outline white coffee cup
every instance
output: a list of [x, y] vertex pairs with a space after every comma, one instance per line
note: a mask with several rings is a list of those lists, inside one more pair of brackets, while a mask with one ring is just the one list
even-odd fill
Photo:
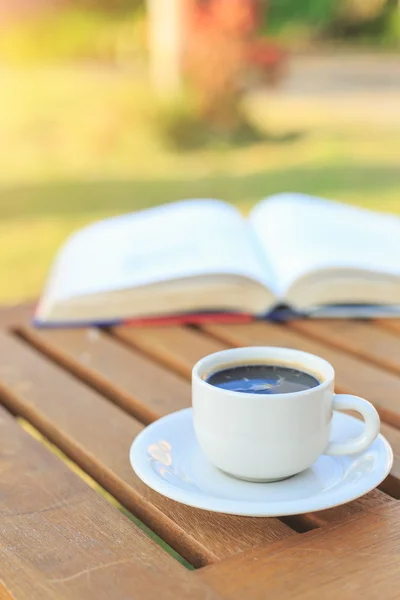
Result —
[[[380, 421], [377, 411], [368, 401], [355, 396], [344, 394], [334, 394], [334, 369], [327, 361], [314, 355], [296, 350], [277, 347], [249, 347], [225, 350], [206, 356], [194, 366], [192, 374], [192, 397], [195, 434], [202, 450], [211, 463], [223, 471], [238, 478], [254, 481], [267, 481], [283, 479], [298, 473], [311, 466], [321, 454], [340, 455], [357, 453], [366, 449], [374, 440], [379, 433]], [[276, 394], [253, 394], [227, 390], [207, 383], [208, 376], [216, 371], [240, 364], [257, 364], [261, 363], [293, 367], [313, 375], [321, 382], [318, 386], [300, 392]], [[361, 414], [366, 424], [360, 437], [339, 443], [330, 441], [333, 410], [354, 410]]]

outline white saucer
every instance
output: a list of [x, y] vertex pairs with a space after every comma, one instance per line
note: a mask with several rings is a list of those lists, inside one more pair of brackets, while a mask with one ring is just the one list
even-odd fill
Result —
[[[289, 479], [273, 483], [256, 483], [239, 480], [229, 476], [212, 466], [202, 453], [195, 437], [192, 420], [192, 409], [188, 408], [171, 414], [153, 423], [140, 433], [131, 446], [130, 463], [141, 480], [154, 490], [167, 497], [187, 505], [211, 511], [246, 516], [270, 517], [297, 514], [321, 510], [340, 505], [360, 497], [380, 484], [387, 476], [392, 466], [393, 454], [390, 445], [381, 434], [366, 451], [353, 455], [335, 457], [323, 455], [307, 470]], [[334, 412], [332, 434], [332, 439], [338, 441], [357, 436], [363, 427], [363, 423], [350, 416]]]

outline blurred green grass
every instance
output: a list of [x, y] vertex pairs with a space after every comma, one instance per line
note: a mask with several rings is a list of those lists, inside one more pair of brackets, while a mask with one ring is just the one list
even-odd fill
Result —
[[40, 11], [28, 18], [16, 19], [6, 27], [2, 28], [0, 39], [0, 61], [9, 64], [48, 63], [86, 61], [95, 61], [96, 63], [113, 64], [121, 62], [130, 62], [143, 58], [145, 44], [144, 7], [138, 7], [131, 3], [130, 7], [107, 7], [73, 6], [66, 5], [61, 9], [56, 10]]
[[[268, 140], [250, 146], [234, 147], [222, 146], [182, 153], [164, 147], [155, 129], [152, 117], [153, 106], [148, 94], [132, 71], [93, 67], [0, 68], [0, 277], [0, 303], [11, 303], [35, 297], [39, 294], [55, 251], [70, 232], [96, 219], [188, 197], [218, 197], [234, 203], [245, 212], [259, 199], [275, 192], [296, 191], [320, 195], [381, 210], [400, 212], [400, 162], [399, 153], [400, 125], [398, 117], [389, 125], [379, 120], [379, 105], [376, 106], [377, 121], [357, 118], [358, 104], [350, 104], [347, 112], [330, 104], [324, 108], [318, 101], [297, 102], [296, 97], [286, 104], [279, 96], [267, 95], [249, 105], [252, 116], [270, 135]], [[300, 133], [290, 141], [278, 141], [288, 130]], [[360, 109], [369, 100], [360, 98]]]
[[[145, 0], [103, 0], [78, 0], [73, 3], [59, 3], [58, 8], [33, 14], [27, 19], [16, 19], [2, 27], [0, 39], [0, 63], [15, 64], [90, 61], [99, 64], [128, 64], [143, 63], [147, 45]], [[304, 47], [334, 42], [351, 46], [366, 45], [384, 49], [397, 48], [399, 40], [400, 12], [394, 3], [387, 0], [370, 0], [364, 4], [358, 0], [314, 0], [310, 2], [300, 2], [296, 0], [268, 0], [261, 2], [259, 34], [279, 39], [290, 48]]]

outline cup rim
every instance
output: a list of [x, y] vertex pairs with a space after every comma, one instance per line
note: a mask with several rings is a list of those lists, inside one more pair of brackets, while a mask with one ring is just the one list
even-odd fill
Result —
[[[251, 396], [252, 400], [270, 401], [277, 398], [281, 399], [305, 395], [325, 389], [333, 382], [335, 374], [333, 366], [326, 360], [314, 354], [293, 348], [288, 348], [277, 346], [248, 346], [246, 347], [239, 347], [218, 351], [201, 358], [194, 366], [192, 370], [192, 380], [208, 389], [212, 388], [214, 393], [219, 393], [224, 396], [228, 395], [243, 399]], [[224, 368], [229, 367], [230, 362], [233, 364], [242, 359], [252, 361], [251, 355], [254, 354], [253, 361], [256, 357], [259, 361], [263, 352], [277, 355], [275, 359], [279, 361], [280, 356], [297, 356], [296, 365], [301, 364], [301, 359], [317, 362], [325, 372], [324, 379], [315, 387], [299, 391], [275, 394], [255, 394], [224, 389], [212, 385], [203, 379], [203, 375], [208, 372], [212, 372], [211, 364], [216, 361], [215, 370], [219, 369], [217, 359], [220, 358]], [[282, 362], [291, 363], [290, 358], [285, 361], [282, 357]], [[307, 366], [303, 367], [307, 372]]]

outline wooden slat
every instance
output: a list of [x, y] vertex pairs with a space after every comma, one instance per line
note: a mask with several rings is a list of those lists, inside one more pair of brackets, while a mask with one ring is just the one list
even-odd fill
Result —
[[[138, 344], [144, 343], [149, 353], [154, 352], [154, 356], [176, 366], [186, 364], [188, 368], [183, 368], [182, 372], [186, 371], [186, 375], [190, 377], [192, 364], [202, 357], [205, 351], [214, 352], [227, 348], [226, 344], [217, 341], [199, 331], [187, 330], [183, 328], [165, 328], [158, 329], [161, 341], [157, 343], [157, 336], [153, 336], [154, 328], [138, 329], [121, 328], [119, 332], [129, 344], [136, 343], [131, 340], [142, 340]], [[30, 340], [34, 341], [35, 345], [53, 356], [63, 357], [64, 353], [61, 332], [47, 331], [43, 332], [24, 328], [24, 334]], [[308, 528], [318, 526], [322, 523], [346, 517], [354, 511], [360, 510], [360, 500], [344, 508], [327, 511], [326, 515], [315, 514], [297, 517], [297, 528]], [[395, 495], [400, 494], [400, 484], [394, 478], [390, 489]], [[92, 376], [88, 378], [90, 382], [95, 377], [102, 377], [97, 363], [98, 371], [94, 370], [94, 360], [92, 366]], [[71, 354], [68, 360], [68, 365], [72, 364], [75, 357]], [[155, 342], [157, 350], [153, 351], [151, 347], [151, 341]], [[380, 494], [372, 493], [373, 502], [379, 501], [374, 497]], [[91, 350], [87, 341], [87, 353]], [[382, 494], [378, 497], [383, 500], [384, 496]], [[396, 462], [396, 473], [399, 469]], [[44, 336], [46, 342], [42, 341]]]
[[370, 322], [337, 320], [300, 320], [291, 322], [289, 326], [311, 338], [316, 339], [338, 348], [354, 354], [379, 366], [400, 373], [400, 336], [385, 330]]
[[[133, 328], [119, 327], [114, 329], [115, 334], [129, 344], [139, 348], [155, 358], [190, 377], [192, 365], [204, 355], [226, 349], [229, 345], [211, 337], [203, 335], [198, 331], [180, 327], [140, 328]], [[395, 453], [392, 473], [386, 481], [383, 487], [384, 491], [395, 497], [400, 499], [400, 431], [382, 422], [381, 430], [392, 446]], [[320, 515], [312, 515], [313, 524], [320, 523]], [[400, 351], [400, 337], [396, 342]], [[307, 518], [308, 527], [311, 519]], [[308, 324], [311, 321], [303, 321]]]
[[382, 420], [400, 429], [400, 404], [399, 399], [400, 377], [372, 364], [366, 364], [363, 360], [344, 353], [328, 345], [314, 340], [303, 334], [298, 333], [285, 326], [262, 322], [236, 325], [235, 327], [222, 325], [208, 325], [206, 330], [225, 342], [235, 345], [270, 345], [291, 347], [314, 353], [326, 359], [334, 366], [336, 374], [336, 386], [339, 392], [354, 394], [364, 397], [373, 403], [380, 413]]
[[[400, 499], [400, 430], [390, 425], [381, 422], [381, 426], [380, 428], [381, 432], [389, 442], [392, 448], [394, 457], [393, 465], [390, 473], [386, 480], [380, 484], [379, 488], [387, 494], [397, 499]], [[361, 420], [362, 418], [360, 414], [354, 411], [344, 411]]]
[[375, 489], [366, 495], [354, 501], [341, 506], [325, 510], [298, 516], [297, 518], [300, 523], [304, 523], [306, 529], [312, 529], [329, 524], [335, 524], [340, 523], [352, 518], [357, 514], [366, 512], [379, 506], [391, 503], [393, 499], [381, 490]]
[[169, 500], [153, 492], [141, 482], [132, 470], [129, 461], [129, 448], [134, 437], [141, 430], [141, 426], [135, 419], [30, 348], [22, 341], [0, 333], [0, 397], [7, 406], [16, 411], [32, 423], [123, 504], [193, 564], [199, 566], [227, 557], [257, 544], [267, 543], [295, 533], [277, 519], [254, 519], [215, 514], [189, 508]]
[[[235, 345], [258, 345], [262, 344], [293, 347], [308, 351], [322, 356], [331, 362], [335, 366], [337, 388], [343, 392], [364, 395], [377, 405], [376, 399], [368, 394], [369, 389], [368, 384], [371, 380], [371, 374], [370, 369], [372, 369], [372, 377], [377, 374], [375, 368], [364, 365], [360, 360], [349, 357], [326, 346], [310, 340], [282, 326], [262, 323], [238, 325], [234, 328], [227, 326], [218, 325], [206, 326], [209, 332], [228, 343]], [[394, 450], [394, 462], [391, 475], [381, 487], [396, 498], [400, 497], [400, 433], [397, 428], [382, 422], [381, 427], [382, 432], [388, 440]], [[318, 513], [313, 520], [317, 523], [321, 515]], [[400, 379], [395, 378], [395, 384], [400, 385]], [[396, 398], [394, 389], [393, 394], [393, 404]], [[389, 379], [393, 381], [393, 376], [389, 374]], [[371, 384], [371, 389], [374, 390], [376, 386]], [[363, 382], [363, 374], [367, 379]]]
[[389, 504], [345, 524], [325, 530], [313, 531], [273, 545], [267, 549], [257, 548], [216, 565], [198, 571], [194, 576], [204, 581], [228, 600], [242, 600], [246, 598], [253, 600], [313, 600], [354, 600], [360, 598], [364, 600], [374, 600], [381, 598], [387, 600], [398, 600], [400, 584], [400, 505]]
[[209, 354], [225, 349], [227, 345], [208, 337], [196, 330], [183, 327], [149, 327], [137, 328], [117, 327], [112, 330], [114, 335], [132, 347], [136, 347], [189, 379], [194, 364], [203, 357]]
[[[185, 365], [180, 371], [188, 375], [193, 363], [201, 357], [204, 353], [216, 351], [225, 348], [225, 344], [204, 336], [199, 332], [177, 328], [172, 328], [172, 336], [169, 328], [163, 328], [159, 344], [156, 351], [151, 350], [151, 342], [156, 340], [151, 334], [149, 329], [143, 330], [137, 336], [137, 329], [122, 329], [121, 332], [129, 332], [128, 336], [124, 336], [126, 341], [139, 347], [142, 343], [149, 354], [154, 352], [153, 356], [176, 368], [178, 364]], [[377, 491], [368, 495], [367, 497], [340, 508], [313, 514], [297, 518], [296, 524], [298, 529], [318, 526], [327, 522], [334, 522], [348, 517], [357, 511], [362, 510], [370, 504], [374, 505], [387, 500], [386, 496]], [[46, 350], [55, 355], [51, 349], [53, 335], [47, 335]], [[200, 350], [196, 350], [196, 345], [201, 339]], [[62, 339], [58, 345], [62, 352]], [[35, 344], [41, 346], [36, 337]], [[398, 481], [395, 479], [395, 487]], [[138, 337], [140, 341], [136, 342]]]
[[389, 442], [393, 450], [394, 458], [393, 466], [390, 474], [380, 487], [383, 491], [397, 499], [400, 499], [400, 430], [384, 423], [381, 423], [381, 432]]
[[32, 319], [34, 313], [34, 309], [35, 305], [29, 302], [30, 303], [19, 304], [21, 305], [7, 307], [7, 306], [0, 307], [0, 328], [5, 329], [10, 329], [16, 326], [29, 323]]
[[91, 489], [56, 456], [26, 433], [4, 409], [0, 407], [0, 519], [0, 569], [4, 593], [16, 600], [41, 600], [45, 598], [61, 600], [105, 600], [152, 599], [158, 597], [174, 599], [185, 598], [210, 599], [217, 596], [198, 581], [182, 566], [145, 535], [142, 531]]
[[9, 591], [9, 590], [6, 589], [4, 582], [4, 580], [0, 580], [0, 600], [15, 600], [15, 596], [14, 598]]
[[[323, 514], [319, 513], [315, 513], [300, 517], [296, 517], [297, 524], [290, 520], [290, 523], [298, 530], [315, 527], [327, 522], [332, 522], [346, 518], [359, 510], [363, 510], [365, 505], [369, 502], [373, 503], [384, 502], [387, 496], [379, 492], [373, 492], [367, 497], [356, 501], [343, 507], [333, 509], [329, 511], [325, 511]], [[170, 352], [176, 357], [180, 356], [185, 350], [185, 344], [182, 348], [179, 344], [173, 345], [171, 338], [169, 346]], [[50, 340], [53, 336], [47, 336], [47, 343], [46, 350], [51, 352], [50, 347]], [[59, 343], [57, 352], [62, 352], [62, 339]], [[182, 340], [182, 336], [180, 336], [179, 340]], [[220, 348], [224, 346], [220, 343]], [[37, 340], [35, 344], [39, 345]]]
[[399, 318], [395, 319], [391, 319], [389, 318], [387, 319], [382, 319], [376, 320], [376, 323], [381, 327], [395, 332], [400, 333], [400, 320]]
[[[353, 354], [363, 359], [371, 362], [385, 369], [389, 369], [400, 374], [400, 336], [390, 330], [386, 330], [373, 322], [345, 320], [300, 320], [291, 322], [288, 326], [306, 335]], [[400, 430], [382, 422], [381, 430], [393, 448], [394, 454], [394, 462], [391, 474], [380, 488], [396, 498], [400, 499]], [[394, 323], [400, 325], [400, 320], [395, 320]]]
[[23, 336], [35, 345], [82, 378], [146, 424], [168, 413], [190, 406], [190, 385], [179, 376], [142, 355], [139, 351], [128, 348], [96, 328], [86, 329], [62, 330], [36, 329], [26, 326], [21, 329]]

